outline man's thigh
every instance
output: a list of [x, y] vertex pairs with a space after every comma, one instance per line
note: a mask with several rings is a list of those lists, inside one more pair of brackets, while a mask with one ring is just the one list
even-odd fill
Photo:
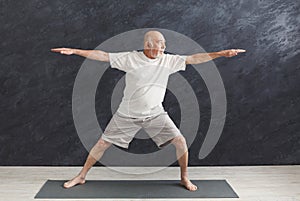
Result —
[[130, 118], [123, 117], [115, 113], [110, 121], [101, 137], [104, 140], [112, 143], [116, 145], [124, 148], [128, 148], [129, 144], [132, 140], [137, 132], [141, 129], [141, 125], [140, 125]]
[[157, 145], [159, 147], [161, 147], [168, 144], [174, 138], [179, 135], [181, 135], [181, 133], [167, 113], [162, 113], [162, 114], [144, 123], [142, 127], [149, 135], [152, 139]]

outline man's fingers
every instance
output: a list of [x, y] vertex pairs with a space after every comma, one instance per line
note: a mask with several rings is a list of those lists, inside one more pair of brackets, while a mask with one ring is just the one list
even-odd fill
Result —
[[239, 52], [240, 53], [245, 52], [247, 51], [243, 49], [227, 49], [229, 50], [224, 50], [224, 54], [226, 54], [223, 56], [228, 57], [230, 57], [237, 56]]
[[51, 51], [55, 52], [59, 52], [67, 50], [69, 48], [52, 48]]
[[72, 49], [66, 48], [52, 48], [51, 51], [56, 52], [63, 54], [69, 55], [74, 53], [70, 50]]
[[51, 51], [56, 52], [60, 52], [64, 50], [64, 48], [54, 48], [52, 49], [51, 50]]
[[234, 51], [238, 53], [245, 52], [247, 51], [243, 49], [234, 49]]

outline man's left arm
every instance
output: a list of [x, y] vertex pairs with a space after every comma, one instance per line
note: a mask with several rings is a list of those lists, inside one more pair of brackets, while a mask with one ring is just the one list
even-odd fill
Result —
[[198, 64], [206, 62], [220, 57], [232, 57], [238, 55], [238, 53], [246, 52], [246, 50], [240, 49], [231, 49], [229, 50], [223, 50], [218, 52], [204, 53], [199, 53], [187, 56], [186, 60], [186, 64]]

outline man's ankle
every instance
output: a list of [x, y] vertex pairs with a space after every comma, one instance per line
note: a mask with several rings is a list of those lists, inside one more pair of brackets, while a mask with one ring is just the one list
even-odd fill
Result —
[[186, 171], [182, 172], [181, 173], [181, 180], [189, 179], [188, 178], [188, 172]]
[[189, 180], [188, 176], [187, 175], [185, 176], [181, 176], [181, 179], [182, 181]]
[[85, 179], [86, 175], [81, 173], [76, 176], [82, 179]]

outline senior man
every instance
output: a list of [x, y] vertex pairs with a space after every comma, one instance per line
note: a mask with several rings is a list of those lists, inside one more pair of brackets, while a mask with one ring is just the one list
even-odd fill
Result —
[[98, 60], [104, 62], [110, 62], [110, 67], [126, 72], [126, 83], [124, 91], [124, 95], [118, 109], [110, 121], [101, 137], [91, 150], [82, 169], [76, 177], [64, 183], [64, 188], [70, 188], [78, 184], [84, 184], [87, 173], [91, 168], [103, 155], [105, 151], [113, 144], [125, 148], [127, 148], [137, 132], [142, 128], [146, 131], [159, 148], [171, 144], [175, 146], [177, 159], [180, 167], [181, 183], [185, 188], [191, 191], [197, 190], [197, 186], [192, 183], [188, 177], [188, 148], [184, 137], [165, 111], [162, 105], [166, 90], [169, 75], [181, 70], [185, 70], [187, 64], [197, 64], [209, 61], [219, 57], [232, 57], [245, 50], [239, 49], [221, 50], [223, 51], [208, 53], [200, 53], [186, 56], [178, 55], [165, 54], [166, 44], [164, 36], [159, 32], [155, 30], [151, 30], [144, 35], [144, 49], [140, 52], [135, 51], [129, 52], [109, 53], [99, 50], [86, 50], [67, 48], [55, 48], [50, 50], [67, 55], [73, 54], [85, 57], [89, 59]]

